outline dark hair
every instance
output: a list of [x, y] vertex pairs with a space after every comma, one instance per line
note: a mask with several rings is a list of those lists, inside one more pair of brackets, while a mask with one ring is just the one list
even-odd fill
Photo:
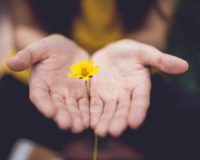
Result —
[[[45, 29], [51, 33], [55, 33], [55, 32], [69, 35], [70, 31], [71, 24], [74, 16], [80, 13], [80, 0], [57, 0], [59, 1], [53, 0], [29, 0], [30, 4], [32, 7], [34, 12], [39, 21]], [[116, 0], [117, 6], [118, 9], [122, 19], [124, 26], [125, 29], [129, 31], [130, 30], [137, 29], [143, 22], [150, 9], [151, 6], [155, 5], [155, 0]]]

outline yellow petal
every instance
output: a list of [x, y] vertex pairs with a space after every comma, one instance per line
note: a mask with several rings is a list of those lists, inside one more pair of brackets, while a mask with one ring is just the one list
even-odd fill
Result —
[[70, 68], [71, 72], [71, 73], [68, 74], [69, 77], [74, 78], [80, 78], [84, 80], [85, 81], [87, 81], [90, 77], [91, 76], [92, 76], [98, 73], [99, 72], [99, 68], [98, 66], [94, 66], [94, 61], [90, 60], [92, 61], [88, 61], [86, 58], [85, 60], [81, 61], [78, 62], [71, 66], [73, 67]]
[[68, 73], [68, 76], [71, 78], [81, 78], [82, 76], [82, 75], [74, 73]]
[[99, 66], [95, 66], [97, 67], [93, 67], [89, 74], [91, 75], [89, 76], [92, 76], [98, 73], [99, 71]]
[[90, 61], [88, 66], [91, 68], [94, 66], [94, 61], [92, 60]]
[[94, 65], [94, 62], [92, 61], [90, 61], [87, 66], [87, 70], [89, 74], [92, 69]]
[[75, 64], [69, 69], [74, 73], [79, 73], [80, 75], [81, 71], [81, 68], [79, 64]]
[[85, 59], [82, 61], [80, 61], [80, 66], [81, 68], [87, 65], [87, 60]]
[[76, 78], [76, 75], [73, 73], [68, 73], [68, 76], [72, 78]]

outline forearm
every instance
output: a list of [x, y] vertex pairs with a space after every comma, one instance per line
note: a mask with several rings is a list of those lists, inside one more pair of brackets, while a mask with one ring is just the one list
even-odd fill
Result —
[[154, 7], [150, 10], [149, 14], [141, 27], [141, 28], [133, 32], [129, 35], [128, 36], [133, 39], [141, 42], [149, 44], [161, 50], [164, 50], [166, 46], [168, 33], [172, 24], [173, 24], [174, 14], [179, 1], [177, 0], [171, 1], [173, 0], [168, 0], [166, 1], [160, 1], [160, 5], [158, 2], [159, 7], [165, 18], [162, 17]]
[[31, 43], [44, 37], [47, 36], [47, 32], [46, 34], [41, 28], [39, 24], [36, 20], [33, 13], [32, 14], [31, 9], [26, 0], [19, 0], [17, 1], [13, 0], [9, 0], [8, 6], [12, 21], [14, 31], [14, 35], [15, 47], [18, 49], [22, 49], [24, 48]]

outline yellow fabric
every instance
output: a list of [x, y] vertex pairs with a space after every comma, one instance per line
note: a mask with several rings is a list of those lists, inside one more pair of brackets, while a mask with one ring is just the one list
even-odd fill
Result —
[[7, 65], [7, 61], [8, 59], [16, 54], [16, 51], [13, 49], [11, 50], [5, 55], [3, 59], [0, 60], [0, 78], [4, 75], [10, 75], [14, 77], [24, 83], [27, 83], [28, 82], [29, 74], [29, 70], [24, 71], [20, 72], [14, 72], [9, 69]]
[[[81, 0], [80, 2], [81, 8], [81, 12], [82, 12], [79, 16], [74, 19], [74, 23], [72, 27], [73, 29], [73, 34], [72, 32], [73, 39], [88, 51], [92, 54], [93, 52], [107, 44], [113, 41], [123, 38], [125, 34], [123, 30], [119, 15], [117, 13], [116, 5], [115, 0]], [[28, 70], [21, 72], [13, 72], [7, 67], [6, 62], [8, 58], [16, 54], [13, 50], [6, 55], [4, 59], [0, 61], [0, 79], [4, 74], [8, 74], [11, 75], [21, 81], [25, 83], [29, 82], [28, 81], [29, 75], [29, 70]]]
[[79, 16], [74, 19], [73, 31], [72, 35], [74, 40], [87, 50], [91, 52], [92, 53], [96, 50], [109, 43], [110, 42], [117, 40], [123, 37], [124, 35], [122, 27], [119, 16], [118, 15], [116, 9], [115, 0], [82, 0], [81, 2], [80, 0], [82, 12]]
[[[112, 41], [118, 40], [124, 36], [123, 30], [117, 13], [116, 10], [115, 0], [82, 0], [80, 1], [81, 9], [81, 15], [75, 18], [73, 26], [72, 25], [73, 31], [72, 35], [74, 39], [74, 40], [91, 53]], [[28, 81], [29, 75], [29, 71], [17, 72], [13, 72], [7, 67], [6, 62], [8, 58], [16, 54], [14, 52], [12, 49], [5, 57], [0, 63], [0, 77], [6, 74], [12, 75], [12, 76], [25, 83], [29, 82]]]

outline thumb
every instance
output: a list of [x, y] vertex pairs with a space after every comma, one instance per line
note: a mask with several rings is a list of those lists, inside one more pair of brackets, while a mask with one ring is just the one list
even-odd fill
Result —
[[7, 64], [10, 69], [14, 71], [22, 71], [27, 69], [32, 65], [33, 65], [38, 62], [44, 60], [46, 57], [47, 59], [47, 49], [46, 45], [44, 41], [38, 41], [40, 42], [36, 42], [30, 45], [16, 54], [15, 56], [8, 59]]
[[183, 73], [187, 71], [189, 67], [189, 65], [186, 61], [182, 59], [171, 55], [165, 54], [163, 53], [161, 57], [161, 59], [159, 63], [158, 62], [158, 66], [163, 72], [171, 74], [179, 74]]
[[141, 56], [143, 59], [143, 63], [144, 61], [145, 65], [149, 65], [157, 68], [166, 73], [173, 74], [179, 74], [183, 73], [187, 71], [189, 67], [189, 64], [184, 60], [180, 58], [167, 54], [163, 53], [158, 50], [154, 48], [147, 51], [149, 52], [143, 56]]

